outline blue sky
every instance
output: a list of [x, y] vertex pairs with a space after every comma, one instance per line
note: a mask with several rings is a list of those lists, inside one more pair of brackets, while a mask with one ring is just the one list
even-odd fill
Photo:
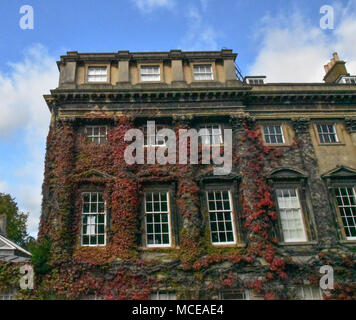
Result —
[[[341, 58], [347, 60], [349, 72], [356, 74], [356, 1], [296, 0], [162, 0], [57, 0], [2, 0], [0, 4], [0, 109], [0, 192], [8, 192], [17, 199], [20, 209], [30, 212], [29, 230], [32, 235], [36, 235], [40, 209], [46, 135], [48, 130], [49, 113], [42, 97], [58, 84], [58, 72], [55, 61], [68, 50], [91, 52], [127, 50], [134, 51], [163, 51], [172, 49], [193, 50], [218, 50], [229, 47], [239, 54], [237, 62], [244, 75], [257, 74], [267, 75], [267, 81], [276, 82], [290, 81], [301, 82], [321, 82], [323, 77], [323, 65], [330, 59], [333, 52], [338, 51]], [[19, 27], [20, 9], [24, 5], [31, 5], [34, 10], [34, 30], [23, 30]], [[320, 8], [324, 5], [331, 5], [334, 10], [334, 30], [324, 30], [320, 28]]]

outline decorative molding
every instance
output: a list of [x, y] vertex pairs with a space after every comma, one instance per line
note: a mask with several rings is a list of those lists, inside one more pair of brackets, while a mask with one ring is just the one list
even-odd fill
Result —
[[240, 113], [242, 114], [238, 114], [230, 115], [230, 117], [229, 121], [231, 125], [233, 130], [242, 131], [244, 127], [243, 128], [243, 123], [245, 122], [250, 126], [254, 126], [256, 121], [255, 117], [252, 117], [249, 113], [243, 112]]
[[180, 125], [189, 126], [190, 126], [194, 119], [194, 116], [192, 115], [173, 115], [172, 120], [174, 126]]
[[321, 176], [324, 179], [347, 178], [356, 178], [356, 170], [350, 167], [344, 166], [345, 165], [341, 165], [321, 175]]
[[346, 130], [350, 133], [356, 132], [356, 117], [351, 117], [349, 118], [345, 118], [345, 124]]
[[75, 179], [88, 178], [86, 179], [94, 177], [106, 179], [110, 180], [114, 180], [115, 178], [115, 177], [111, 175], [101, 171], [94, 169], [92, 169], [90, 170], [74, 176]]
[[304, 117], [297, 117], [291, 119], [292, 121], [292, 126], [296, 133], [305, 133], [308, 131], [310, 124], [310, 118]]
[[298, 183], [299, 187], [304, 191], [305, 191], [307, 179], [308, 177], [307, 173], [299, 169], [286, 167], [282, 167], [282, 168], [275, 169], [269, 172], [269, 173], [266, 178], [267, 182], [272, 188], [274, 184], [293, 184]]

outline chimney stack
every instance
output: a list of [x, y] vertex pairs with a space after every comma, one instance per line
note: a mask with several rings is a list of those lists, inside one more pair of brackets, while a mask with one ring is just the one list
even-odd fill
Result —
[[4, 214], [0, 214], [0, 235], [7, 237], [6, 236], [6, 215]]
[[340, 60], [338, 55], [335, 51], [335, 53], [333, 53], [333, 57], [328, 64], [324, 65], [324, 68], [326, 73], [324, 77], [324, 81], [327, 83], [336, 83], [336, 82], [340, 77], [341, 76], [348, 76], [347, 70], [345, 64], [347, 63], [344, 61]]

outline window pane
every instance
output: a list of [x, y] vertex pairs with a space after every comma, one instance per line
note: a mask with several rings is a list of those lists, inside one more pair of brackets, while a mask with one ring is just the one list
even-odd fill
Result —
[[334, 189], [335, 194], [337, 203], [341, 217], [345, 233], [348, 240], [352, 240], [356, 239], [356, 204], [355, 206], [356, 201], [355, 188], [349, 187], [339, 187]]
[[264, 133], [265, 142], [268, 143], [274, 144], [279, 143], [279, 144], [284, 143], [284, 140], [282, 128], [280, 125], [267, 125], [263, 127]]
[[317, 124], [317, 128], [319, 136], [320, 142], [323, 143], [334, 143], [338, 142], [337, 136], [334, 124]]
[[200, 127], [200, 131], [199, 134], [201, 138], [202, 143], [206, 145], [218, 145], [223, 143], [223, 137], [221, 127], [220, 125], [205, 125]]
[[100, 144], [104, 143], [107, 139], [107, 127], [105, 126], [87, 126], [86, 129], [87, 136], [89, 140], [95, 143]]
[[104, 65], [104, 67], [88, 67], [88, 82], [106, 82], [107, 80], [107, 69]]
[[209, 222], [210, 226], [211, 238], [212, 243], [234, 243], [235, 240], [232, 222], [232, 215], [230, 199], [228, 191], [212, 191], [207, 193], [207, 197], [209, 214]]
[[212, 67], [211, 65], [196, 65], [193, 67], [194, 75], [194, 79], [197, 80], [213, 80], [213, 76]]
[[160, 81], [160, 67], [158, 66], [141, 66], [141, 81]]
[[[82, 245], [84, 246], [93, 245], [91, 246], [100, 245], [105, 245], [105, 229], [106, 225], [105, 216], [105, 206], [104, 202], [98, 202], [103, 200], [102, 193], [92, 192], [89, 193], [84, 193], [82, 199], [83, 203], [82, 220], [82, 230], [81, 228]], [[100, 208], [100, 211], [97, 210]]]
[[278, 207], [280, 212], [280, 216], [283, 232], [285, 242], [307, 241], [303, 220], [301, 207], [296, 189], [277, 189], [277, 195]]
[[[147, 245], [150, 246], [158, 245], [161, 246], [170, 246], [169, 216], [169, 211], [168, 196], [167, 192], [148, 192], [145, 194], [146, 204], [146, 210], [145, 214], [146, 220], [146, 237]], [[148, 214], [148, 212], [152, 212], [153, 210], [154, 214]]]

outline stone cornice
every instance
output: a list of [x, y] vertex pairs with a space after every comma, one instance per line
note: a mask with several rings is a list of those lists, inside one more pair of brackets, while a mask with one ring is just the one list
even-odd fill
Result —
[[69, 61], [110, 61], [131, 60], [138, 61], [143, 60], [147, 61], [152, 60], [154, 61], [157, 60], [161, 61], [166, 60], [182, 59], [183, 60], [207, 60], [226, 59], [230, 59], [235, 60], [237, 56], [237, 53], [233, 53], [231, 49], [223, 49], [220, 51], [189, 51], [173, 50], [165, 52], [138, 52], [122, 51], [107, 53], [78, 53], [77, 51], [73, 51], [67, 52], [67, 55], [60, 56], [60, 61], [57, 62], [57, 64], [65, 63]]
[[276, 87], [269, 88], [272, 90], [256, 90], [252, 86], [241, 85], [230, 87], [226, 86], [220, 87], [192, 87], [174, 88], [170, 87], [154, 88], [124, 88], [120, 89], [114, 88], [70, 89], [56, 89], [51, 91], [51, 95], [45, 95], [45, 100], [51, 110], [53, 104], [57, 104], [62, 105], [68, 103], [126, 103], [191, 102], [232, 101], [240, 101], [247, 105], [260, 105], [313, 104], [324, 103], [331, 104], [356, 104], [356, 88], [352, 86], [345, 87], [329, 86], [323, 90], [319, 85], [310, 89], [310, 86], [304, 90], [299, 84], [298, 90], [275, 90]]

